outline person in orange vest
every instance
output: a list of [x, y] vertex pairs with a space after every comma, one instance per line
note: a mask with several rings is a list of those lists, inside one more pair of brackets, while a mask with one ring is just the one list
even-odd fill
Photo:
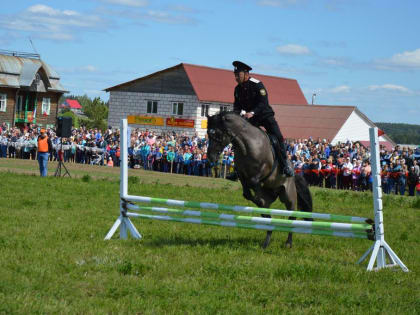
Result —
[[41, 129], [40, 131], [40, 135], [37, 140], [38, 148], [37, 158], [39, 163], [40, 174], [43, 178], [47, 176], [47, 168], [49, 153], [50, 148], [52, 148], [52, 144], [51, 141], [47, 135], [45, 129]]
[[114, 165], [114, 161], [113, 163], [112, 157], [109, 157], [107, 164], [107, 166], [113, 167]]

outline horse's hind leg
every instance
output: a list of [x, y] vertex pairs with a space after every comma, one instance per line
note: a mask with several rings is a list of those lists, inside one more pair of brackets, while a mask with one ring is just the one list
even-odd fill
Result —
[[[288, 235], [288, 237], [285, 243], [285, 246], [289, 248], [292, 248], [292, 232], [289, 232]], [[294, 220], [297, 218], [293, 217], [289, 217], [290, 220]]]
[[[285, 188], [279, 195], [280, 200], [284, 203], [287, 209], [292, 211], [296, 210], [297, 201], [296, 190], [287, 191]], [[285, 243], [285, 247], [292, 248], [292, 243], [293, 241], [292, 236], [292, 232], [289, 232], [288, 235], [287, 239]], [[296, 217], [289, 217], [289, 220], [296, 220]]]
[[[271, 240], [272, 232], [273, 231], [267, 231], [266, 233], [266, 237], [264, 242], [262, 246], [263, 249], [266, 249], [269, 245]], [[265, 218], [271, 218], [271, 216], [270, 215], [262, 214], [261, 216]]]

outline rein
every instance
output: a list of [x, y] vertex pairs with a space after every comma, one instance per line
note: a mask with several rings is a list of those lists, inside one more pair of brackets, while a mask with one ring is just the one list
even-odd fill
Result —
[[238, 134], [241, 134], [246, 127], [247, 122], [244, 118], [243, 120], [243, 123], [239, 133], [235, 134], [233, 131], [226, 128], [225, 129], [227, 134], [231, 137], [232, 141], [232, 142], [236, 142], [242, 151], [246, 154], [246, 147], [242, 140], [239, 138]]

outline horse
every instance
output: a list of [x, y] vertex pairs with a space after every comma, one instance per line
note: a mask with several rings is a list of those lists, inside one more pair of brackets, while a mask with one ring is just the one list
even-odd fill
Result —
[[[261, 129], [252, 125], [250, 122], [235, 112], [224, 111], [212, 116], [208, 116], [208, 129], [207, 131], [209, 143], [207, 154], [209, 162], [214, 163], [224, 148], [231, 143], [235, 154], [235, 168], [242, 186], [244, 198], [251, 201], [258, 207], [265, 208], [269, 208], [278, 197], [281, 202], [285, 204], [286, 208], [293, 211], [297, 208], [301, 211], [312, 212], [312, 197], [305, 179], [299, 175], [291, 177], [286, 177], [277, 166], [276, 156], [274, 153], [269, 136]], [[270, 243], [272, 231], [267, 231], [266, 238], [262, 246], [265, 250]], [[284, 246], [292, 248], [292, 233], [290, 231]], [[271, 218], [270, 214], [261, 216]], [[293, 221], [296, 217], [288, 217]], [[313, 220], [308, 218], [307, 221]]]

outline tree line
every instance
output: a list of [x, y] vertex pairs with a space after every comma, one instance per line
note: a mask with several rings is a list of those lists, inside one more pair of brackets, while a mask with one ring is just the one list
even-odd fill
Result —
[[420, 125], [409, 124], [399, 123], [389, 123], [379, 122], [375, 124], [382, 130], [395, 142], [399, 144], [407, 144], [420, 145]]
[[97, 128], [103, 131], [107, 130], [107, 122], [108, 118], [109, 106], [108, 102], [104, 102], [100, 97], [92, 98], [88, 97], [86, 94], [81, 96], [75, 95], [64, 95], [59, 99], [59, 104], [63, 104], [66, 99], [73, 99], [78, 101], [82, 107], [83, 115], [78, 115], [76, 114], [68, 108], [64, 108], [58, 116], [65, 116], [72, 117], [73, 122], [73, 126], [77, 128], [81, 127], [85, 127], [89, 129], [93, 128]]

